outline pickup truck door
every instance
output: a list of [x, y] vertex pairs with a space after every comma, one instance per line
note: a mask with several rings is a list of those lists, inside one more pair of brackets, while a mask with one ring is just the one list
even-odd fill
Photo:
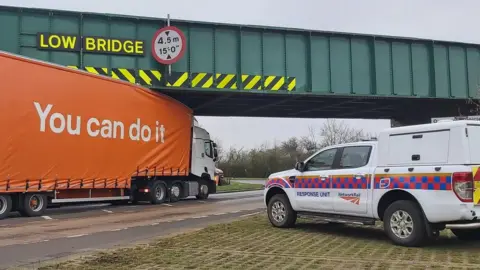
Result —
[[351, 146], [343, 147], [340, 151], [341, 156], [338, 163], [331, 172], [332, 184], [333, 208], [335, 212], [339, 212], [343, 214], [366, 214], [369, 203], [369, 196], [371, 196], [369, 188], [370, 186], [370, 177], [372, 168], [369, 164], [369, 160], [372, 152], [372, 146], [368, 145], [359, 145], [357, 146]]
[[333, 210], [331, 190], [331, 185], [330, 170], [332, 169], [334, 162], [338, 157], [338, 148], [330, 148], [322, 151], [313, 156], [305, 162], [305, 165], [302, 173], [295, 177], [295, 197], [298, 210], [302, 210], [316, 212], [328, 212]]

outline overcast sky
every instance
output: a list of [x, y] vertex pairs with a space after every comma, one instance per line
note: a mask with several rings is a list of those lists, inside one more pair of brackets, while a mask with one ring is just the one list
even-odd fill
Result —
[[[144, 16], [165, 18], [168, 13], [175, 19], [261, 25], [347, 32], [376, 34], [467, 42], [480, 44], [480, 36], [478, 31], [480, 4], [480, 0], [338, 0], [244, 0], [240, 1], [227, 0], [82, 0], [0, 0], [1, 5], [59, 9]], [[208, 129], [213, 136], [219, 138], [225, 147], [233, 146], [251, 148], [266, 141], [283, 140], [289, 137], [307, 135], [309, 126], [320, 127], [324, 120], [320, 119], [272, 119], [250, 118], [222, 118], [198, 117], [200, 124]], [[390, 126], [389, 120], [345, 120], [349, 124], [373, 133]]]

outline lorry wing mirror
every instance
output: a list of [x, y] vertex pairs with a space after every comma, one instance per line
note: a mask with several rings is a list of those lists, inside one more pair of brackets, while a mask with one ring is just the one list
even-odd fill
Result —
[[301, 172], [303, 172], [305, 164], [303, 163], [305, 162], [297, 162], [295, 165], [295, 169]]

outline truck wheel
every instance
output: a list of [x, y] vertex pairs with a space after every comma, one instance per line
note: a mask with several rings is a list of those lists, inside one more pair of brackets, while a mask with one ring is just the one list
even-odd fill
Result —
[[205, 180], [201, 180], [199, 183], [199, 192], [196, 198], [200, 200], [206, 200], [208, 198], [209, 194], [209, 189], [208, 185]]
[[422, 212], [419, 206], [414, 202], [406, 200], [401, 200], [393, 203], [386, 209], [383, 219], [384, 225], [384, 229], [389, 238], [397, 245], [411, 247], [420, 246], [424, 244], [427, 239], [427, 236], [425, 220]]
[[157, 181], [159, 182], [154, 183], [152, 188], [150, 192], [151, 192], [151, 198], [150, 202], [153, 204], [160, 204], [164, 202], [165, 202], [166, 198], [167, 190], [166, 186], [163, 182]]
[[480, 229], [451, 229], [452, 233], [460, 240], [465, 241], [476, 241], [480, 240]]
[[170, 202], [175, 202], [179, 201], [182, 194], [182, 184], [179, 182], [174, 182], [170, 190]]
[[47, 207], [47, 199], [45, 195], [37, 193], [32, 193], [30, 194], [26, 193], [23, 199], [23, 204], [19, 207], [22, 208], [18, 211], [24, 216], [33, 217], [43, 215]]
[[292, 208], [287, 196], [284, 194], [278, 194], [273, 196], [269, 202], [267, 207], [269, 220], [273, 226], [283, 228], [293, 227], [297, 219], [297, 214]]
[[0, 220], [8, 217], [8, 216], [11, 211], [12, 207], [12, 200], [10, 195], [0, 195]]

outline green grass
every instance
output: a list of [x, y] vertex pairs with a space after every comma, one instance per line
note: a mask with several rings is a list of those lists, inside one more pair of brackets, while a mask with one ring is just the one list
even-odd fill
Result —
[[234, 181], [237, 180], [241, 180], [256, 181], [263, 182], [267, 179], [265, 178], [233, 178], [230, 180]]
[[235, 192], [242, 191], [246, 191], [259, 190], [263, 189], [263, 183], [256, 184], [242, 183], [231, 181], [229, 185], [227, 185], [217, 186], [217, 193]]
[[215, 225], [199, 231], [154, 241], [150, 245], [118, 249], [43, 267], [38, 269], [66, 269], [70, 270], [111, 269], [119, 270], [144, 269], [268, 269], [395, 269], [480, 269], [480, 243], [467, 243], [459, 241], [448, 231], [444, 231], [439, 239], [429, 246], [421, 248], [406, 248], [393, 245], [386, 237], [380, 226], [353, 226], [331, 225], [300, 220], [294, 229], [280, 229], [272, 227], [263, 213], [257, 216], [228, 224]]

